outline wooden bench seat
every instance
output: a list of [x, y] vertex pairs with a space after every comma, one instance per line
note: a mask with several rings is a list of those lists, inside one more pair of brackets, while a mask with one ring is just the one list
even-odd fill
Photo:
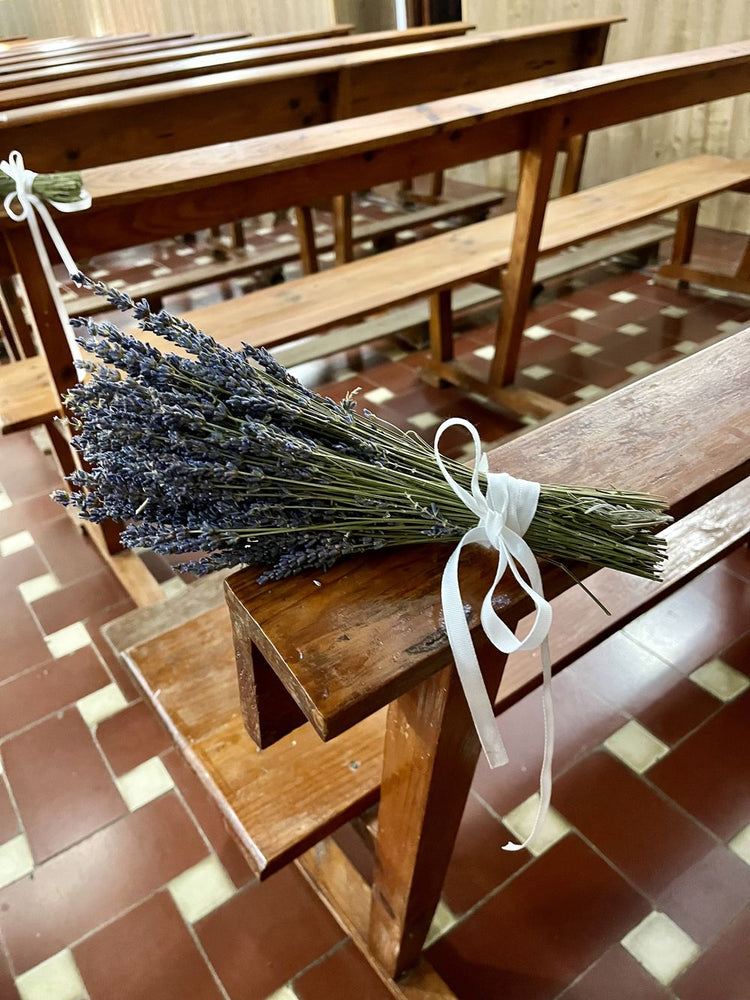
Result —
[[59, 399], [49, 375], [49, 371], [45, 358], [39, 355], [0, 366], [0, 434], [7, 434], [19, 430], [47, 423], [60, 413]]
[[[159, 635], [141, 635], [128, 647], [125, 619], [116, 624], [119, 648], [190, 762], [223, 810], [228, 824], [257, 868], [267, 875], [275, 865], [273, 850], [287, 858], [310, 843], [316, 828], [335, 825], [335, 807], [325, 789], [339, 789], [341, 822], [352, 814], [355, 799], [368, 804], [378, 795], [377, 763], [369, 757], [381, 743], [381, 707], [388, 703], [373, 893], [329, 839], [299, 857], [300, 866], [397, 998], [453, 997], [422, 959], [403, 983], [392, 979], [416, 960], [434, 909], [479, 751], [440, 624], [439, 577], [450, 547], [437, 545], [346, 560], [327, 573], [311, 573], [258, 588], [251, 571], [227, 577], [239, 672], [277, 677], [310, 722], [257, 751], [240, 726], [239, 697], [228, 640], [226, 609], [215, 605]], [[489, 453], [490, 469], [539, 480], [600, 482], [663, 493], [678, 521], [666, 531], [675, 545], [663, 584], [627, 580], [620, 595], [613, 575], [576, 567], [596, 593], [615, 593], [615, 618], [600, 627], [603, 637], [709, 565], [747, 536], [750, 417], [742, 394], [750, 351], [749, 329], [558, 419], [504, 443]], [[489, 554], [474, 548], [462, 574], [463, 598], [474, 610], [470, 621], [490, 691], [500, 685], [500, 707], [538, 683], [538, 665], [523, 658], [511, 659], [503, 676], [503, 657], [492, 656], [477, 635], [479, 600], [493, 574]], [[509, 625], [521, 619], [529, 603], [505, 581], [495, 597]], [[545, 592], [555, 600], [571, 588], [571, 581], [557, 569], [544, 566]], [[577, 621], [561, 663], [591, 643]], [[270, 827], [285, 821], [287, 791], [297, 804], [286, 833]], [[307, 741], [312, 728], [331, 743]], [[318, 807], [307, 817], [310, 789]], [[359, 731], [361, 744], [344, 742]], [[268, 808], [267, 789], [279, 808]], [[430, 982], [434, 992], [418, 993]], [[245, 700], [251, 687], [241, 684]]]
[[[185, 317], [226, 345], [237, 350], [243, 342], [268, 348], [341, 324], [418, 297], [434, 295], [493, 271], [498, 271], [509, 263], [516, 216], [509, 214], [477, 223], [388, 253], [191, 312]], [[734, 161], [723, 157], [701, 156], [656, 168], [552, 201], [547, 210], [540, 243], [540, 254], [550, 254], [574, 244], [692, 203], [750, 179], [750, 160]], [[440, 376], [452, 356], [449, 310], [437, 306], [433, 309], [432, 338], [432, 370]], [[534, 393], [526, 398], [532, 412], [540, 416], [555, 411]], [[522, 396], [500, 389], [492, 395], [512, 406], [524, 405]], [[466, 384], [481, 391], [487, 386], [466, 377]]]

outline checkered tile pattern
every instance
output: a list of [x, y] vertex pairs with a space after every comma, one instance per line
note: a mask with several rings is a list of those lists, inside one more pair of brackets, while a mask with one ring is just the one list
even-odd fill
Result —
[[[131, 603], [86, 537], [46, 496], [58, 477], [42, 436], [21, 433], [0, 440], [0, 950], [0, 996], [9, 1000], [312, 1000], [357, 995], [375, 1000], [389, 996], [293, 867], [257, 884], [200, 784], [101, 637], [101, 625], [130, 609]], [[540, 754], [540, 694], [532, 694], [498, 719], [513, 760], [500, 774], [479, 765], [428, 946], [430, 959], [461, 1000], [505, 996], [518, 1000], [630, 1000], [637, 997], [689, 1000], [745, 995], [748, 979], [750, 836], [746, 746], [750, 703], [750, 560], [745, 547], [693, 581], [563, 672], [554, 682], [558, 734], [553, 811], [535, 853], [500, 851], [510, 836], [523, 838], [534, 810]], [[750, 319], [750, 304], [739, 299], [675, 292], [654, 284], [649, 274], [611, 263], [548, 288], [529, 315], [518, 382], [570, 403], [583, 402], [735, 330]], [[298, 368], [300, 378], [334, 396], [359, 386], [367, 403], [392, 421], [430, 436], [444, 416], [459, 413], [474, 421], [487, 442], [518, 428], [515, 422], [459, 389], [433, 390], [418, 380], [421, 351], [411, 341], [388, 339]], [[459, 318], [456, 350], [470, 369], [485, 375], [492, 355], [492, 315], [485, 311]], [[202, 253], [199, 244], [123, 258], [124, 284], [137, 271], [171, 266]], [[181, 308], [234, 290], [209, 288], [170, 304]], [[162, 562], [149, 559], [168, 592], [184, 586]], [[252, 243], [273, 237], [270, 223], [254, 231]], [[340, 842], [353, 850], [354, 834], [345, 827]], [[103, 278], [115, 272], [111, 260], [98, 269]]]

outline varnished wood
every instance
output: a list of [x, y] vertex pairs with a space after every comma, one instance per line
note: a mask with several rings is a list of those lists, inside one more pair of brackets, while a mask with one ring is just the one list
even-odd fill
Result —
[[99, 94], [111, 93], [129, 88], [161, 84], [235, 70], [245, 70], [309, 59], [323, 58], [366, 50], [394, 47], [464, 35], [469, 25], [452, 25], [442, 29], [418, 29], [416, 35], [406, 32], [387, 32], [328, 38], [328, 33], [320, 32], [320, 40], [271, 45], [256, 45], [256, 39], [248, 38], [242, 48], [234, 41], [235, 51], [220, 50], [218, 54], [198, 52], [192, 55], [163, 62], [153, 57], [131, 58], [132, 68], [109, 68], [105, 59], [100, 66], [92, 66], [89, 72], [67, 73], [64, 66], [57, 70], [0, 76], [0, 107], [19, 108]]
[[150, 67], [156, 64], [202, 56], [229, 54], [248, 48], [257, 49], [295, 44], [312, 44], [312, 52], [317, 41], [350, 35], [353, 25], [343, 24], [321, 29], [262, 36], [254, 36], [245, 32], [232, 32], [168, 41], [151, 50], [144, 50], [141, 45], [105, 53], [91, 52], [77, 53], [42, 59], [35, 63], [24, 64], [22, 69], [0, 64], [0, 86], [20, 86], [25, 84], [136, 68]]
[[[447, 556], [444, 546], [425, 546], [416, 551], [408, 549], [344, 561], [325, 574], [311, 573], [258, 587], [251, 571], [228, 579], [227, 585], [249, 610], [251, 637], [324, 740], [415, 686], [450, 660], [440, 617], [439, 591], [435, 586]], [[750, 452], [738, 442], [750, 440], [750, 413], [745, 402], [746, 371], [750, 357], [750, 329], [723, 342], [506, 443], [489, 453], [489, 469], [543, 482], [603, 484], [664, 494], [676, 517], [683, 516], [748, 476]], [[493, 559], [480, 549], [467, 562], [461, 584], [466, 604], [479, 608]], [[523, 593], [505, 583], [495, 596], [507, 617], [523, 606]], [[545, 589], [551, 597], [569, 588], [567, 576], [553, 569], [545, 573]], [[711, 420], [706, 419], [704, 407], [706, 386], [711, 385]], [[292, 615], [296, 626], [292, 632], [282, 626]], [[469, 622], [476, 632], [478, 617], [475, 609]], [[691, 463], [684, 463], [684, 447], [690, 448]]]
[[692, 255], [699, 206], [698, 202], [683, 207], [679, 210], [677, 227], [675, 231], [671, 261], [675, 265], [685, 265], [689, 262]]
[[47, 363], [43, 356], [37, 355], [0, 366], [0, 435], [46, 423], [60, 412], [59, 400], [52, 384]]
[[[304, 279], [265, 289], [243, 298], [192, 311], [188, 318], [228, 346], [237, 347], [243, 342], [270, 347], [338, 325], [419, 296], [432, 295], [509, 263], [516, 217], [507, 214], [478, 223]], [[641, 173], [549, 203], [538, 250], [543, 256], [625, 225], [631, 225], [723, 189], [744, 176], [750, 176], [750, 161], [732, 161], [719, 157], [697, 157]]]
[[[299, 60], [289, 64], [213, 74], [172, 83], [154, 84], [102, 94], [7, 110], [0, 132], [7, 146], [22, 148], [26, 158], [38, 171], [63, 169], [67, 163], [82, 168], [225, 141], [310, 126], [341, 117], [341, 102], [336, 96], [345, 81], [348, 92], [347, 115], [357, 116], [564, 71], [577, 66], [581, 30], [594, 30], [573, 22], [574, 28], [542, 26], [529, 30], [445, 39], [319, 59]], [[115, 113], [119, 116], [116, 136], [108, 127]]]
[[537, 116], [522, 156], [516, 212], [516, 220], [508, 265], [503, 274], [503, 305], [498, 322], [495, 352], [491, 367], [489, 380], [491, 384], [504, 384], [512, 381], [518, 357], [526, 314], [531, 295], [534, 271], [555, 163], [555, 154], [560, 145], [562, 118], [560, 110], [555, 108], [545, 115]]
[[156, 638], [141, 643], [124, 651], [124, 658], [193, 768], [221, 807], [230, 830], [234, 833], [256, 872], [264, 878], [374, 801], [379, 781], [383, 718], [377, 714], [329, 745], [322, 744], [309, 726], [301, 727], [263, 752], [256, 750], [242, 723], [228, 610], [222, 605]]
[[296, 206], [294, 211], [299, 244], [299, 252], [303, 274], [307, 275], [317, 273], [319, 269], [318, 264], [314, 222], [312, 214], [312, 209], [308, 206]]
[[350, 194], [334, 196], [332, 204], [334, 223], [334, 238], [336, 258], [338, 265], [351, 261], [353, 257], [352, 222], [352, 200]]
[[[449, 665], [397, 699], [389, 706], [385, 743], [368, 942], [371, 955], [394, 979], [417, 961], [435, 911], [479, 754], [480, 747], [457, 672]], [[506, 657], [499, 654], [485, 659], [484, 675], [490, 691], [497, 690]]]
[[429, 326], [430, 346], [432, 358], [441, 363], [451, 361], [453, 357], [453, 335], [452, 322], [451, 289], [444, 289], [430, 296], [430, 317]]

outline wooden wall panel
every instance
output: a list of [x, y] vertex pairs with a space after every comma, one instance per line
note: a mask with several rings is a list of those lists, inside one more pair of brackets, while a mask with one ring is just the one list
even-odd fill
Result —
[[70, 34], [83, 36], [140, 31], [163, 33], [185, 29], [203, 33], [228, 31], [246, 28], [256, 34], [270, 34], [300, 29], [321, 28], [334, 23], [333, 0], [0, 0], [0, 35], [24, 34], [39, 37], [50, 37]]
[[[622, 15], [628, 20], [612, 28], [607, 49], [607, 63], [725, 43], [750, 37], [750, 4], [745, 0], [724, 0], [714, 3], [698, 0], [503, 0], [464, 0], [464, 18], [486, 31], [570, 18]], [[691, 155], [706, 153], [740, 156], [750, 156], [750, 94], [737, 98], [668, 114], [602, 131], [591, 137], [583, 175], [584, 187]], [[750, 232], [750, 197], [728, 193], [705, 204], [701, 212], [700, 222], [727, 230]], [[517, 176], [516, 158], [507, 157], [465, 169], [464, 177], [478, 182], [515, 189]]]

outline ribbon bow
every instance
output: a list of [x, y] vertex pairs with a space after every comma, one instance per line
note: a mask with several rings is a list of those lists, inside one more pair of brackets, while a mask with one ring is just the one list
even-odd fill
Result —
[[[45, 203], [33, 190], [33, 182], [38, 174], [25, 168], [21, 152], [13, 151], [8, 158], [0, 163], [0, 168], [15, 184], [15, 190], [7, 194], [3, 202], [3, 207], [7, 216], [17, 222], [27, 221], [43, 269], [55, 301], [72, 355], [75, 360], [80, 360], [81, 352], [70, 327], [67, 315], [57, 293], [57, 285], [39, 225], [38, 216], [43, 221], [49, 235], [63, 263], [71, 276], [79, 271]], [[48, 200], [51, 205], [59, 211], [68, 213], [86, 210], [92, 205], [91, 196], [83, 189], [79, 201], [67, 203]], [[18, 202], [18, 209], [13, 205]]]
[[[480, 621], [487, 638], [498, 650], [507, 654], [541, 647], [543, 680], [544, 754], [540, 779], [540, 802], [531, 833], [522, 844], [507, 843], [504, 850], [521, 850], [532, 841], [543, 824], [551, 798], [551, 774], [554, 731], [551, 691], [551, 663], [547, 638], [552, 620], [552, 608], [544, 597], [541, 576], [535, 556], [523, 537], [535, 514], [540, 491], [540, 484], [517, 479], [505, 473], [490, 473], [476, 428], [463, 418], [450, 418], [441, 425], [436, 434], [434, 444], [435, 458], [448, 484], [457, 496], [478, 519], [477, 525], [467, 530], [448, 560], [442, 576], [441, 597], [446, 631], [456, 666], [479, 739], [490, 767], [494, 768], [508, 763], [508, 754], [496, 725], [493, 708], [484, 683], [461, 598], [458, 571], [461, 553], [466, 544], [477, 543], [498, 550], [498, 561], [495, 577], [483, 600]], [[507, 569], [535, 604], [536, 612], [532, 627], [524, 639], [518, 639], [491, 606], [494, 591]], [[444, 432], [452, 426], [462, 426], [471, 434], [476, 449], [470, 492], [456, 482], [446, 467], [439, 450], [439, 442]], [[481, 491], [479, 473], [485, 473], [487, 481], [486, 495]]]

